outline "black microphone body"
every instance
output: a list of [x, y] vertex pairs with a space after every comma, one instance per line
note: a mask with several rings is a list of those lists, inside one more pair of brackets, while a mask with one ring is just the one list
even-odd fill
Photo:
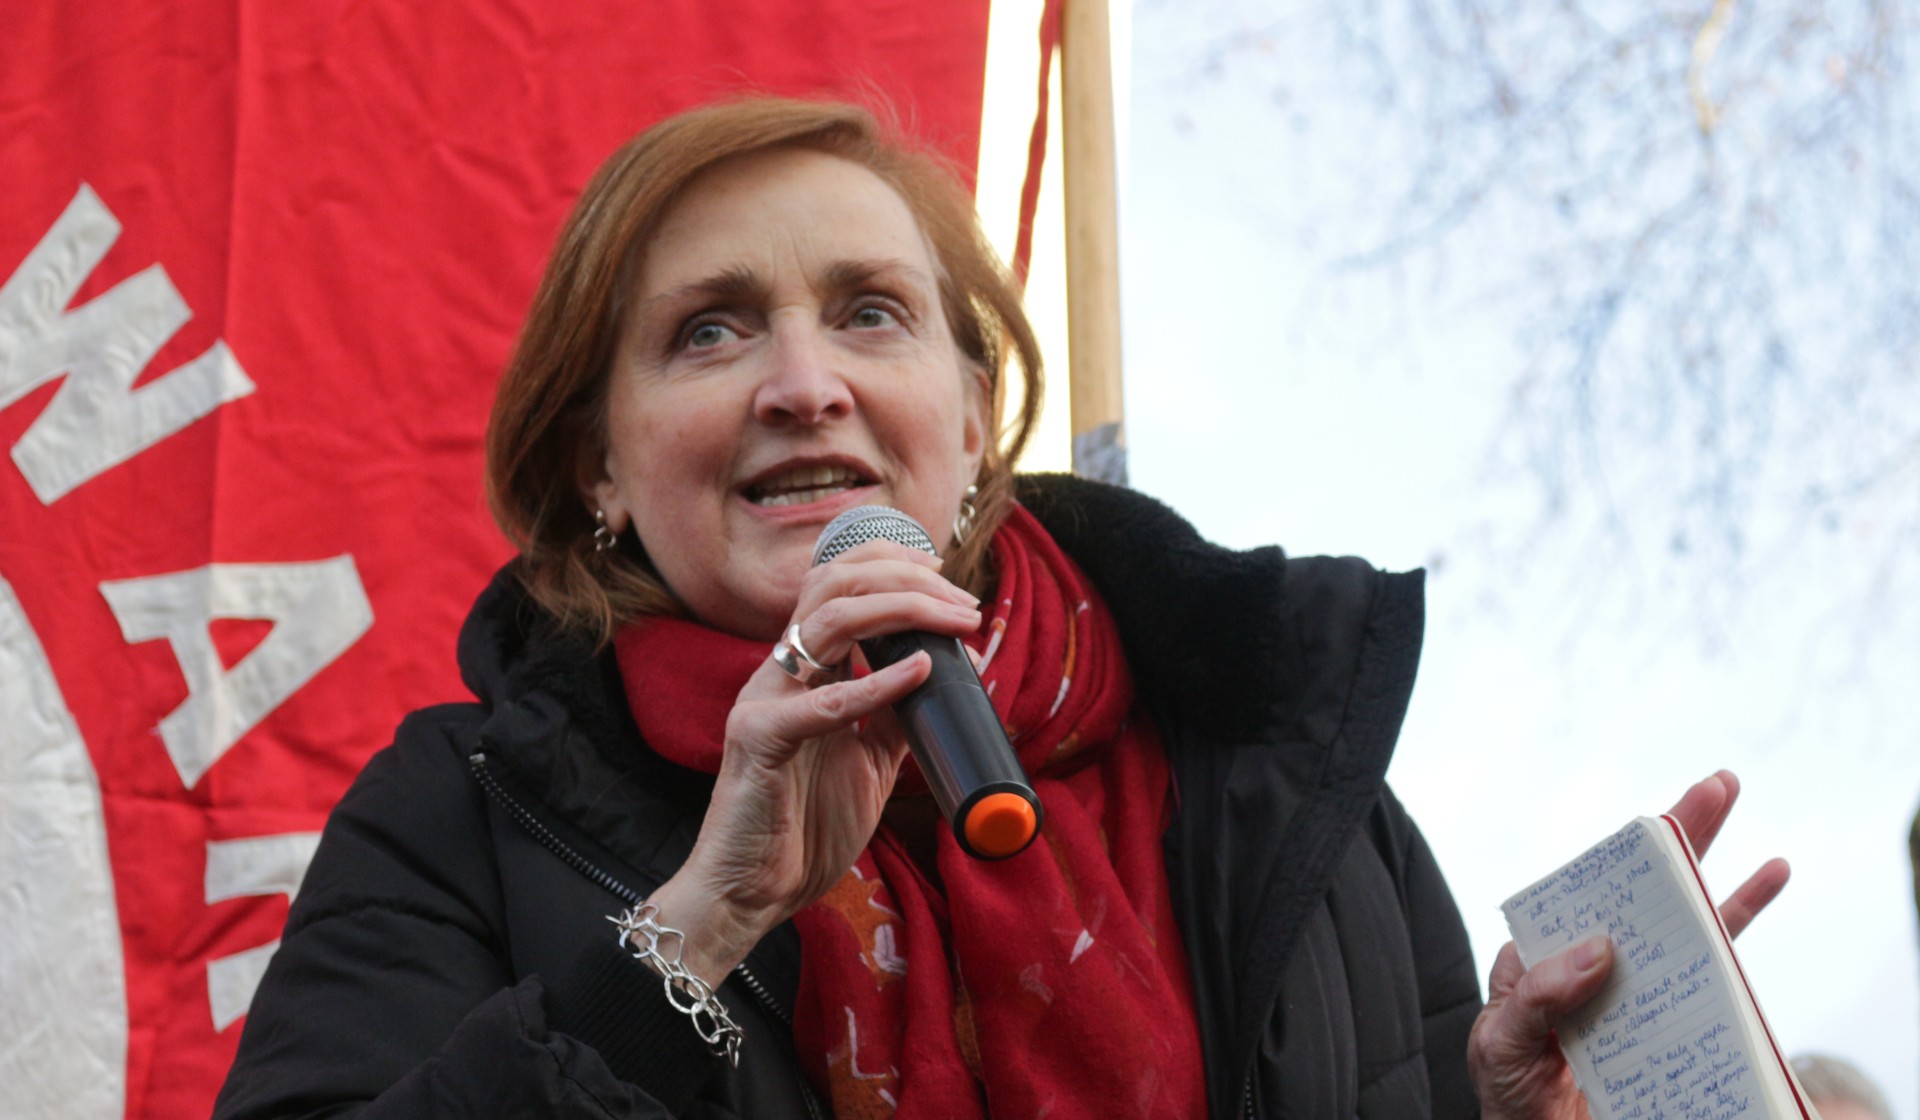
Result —
[[[928, 679], [893, 706], [895, 713], [938, 806], [964, 851], [980, 859], [1003, 859], [1021, 852], [1037, 834], [1043, 811], [964, 646], [958, 638], [921, 631], [907, 631], [861, 641], [861, 647], [871, 667], [876, 671], [924, 649], [933, 662]], [[815, 550], [815, 564], [824, 563], [855, 545], [879, 537], [934, 553], [930, 538], [914, 519], [887, 507], [869, 506], [843, 512], [824, 529]]]

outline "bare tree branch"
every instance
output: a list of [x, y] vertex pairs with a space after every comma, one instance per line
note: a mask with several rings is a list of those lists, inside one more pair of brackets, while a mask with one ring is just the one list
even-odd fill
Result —
[[[1336, 133], [1314, 150], [1351, 184], [1295, 218], [1335, 282], [1414, 263], [1464, 303], [1499, 308], [1514, 322], [1526, 361], [1513, 380], [1506, 421], [1489, 453], [1489, 470], [1532, 478], [1545, 526], [1617, 552], [1654, 547], [1693, 589], [1703, 612], [1737, 610], [1741, 588], [1810, 538], [1855, 529], [1872, 541], [1886, 585], [1920, 600], [1920, 78], [1909, 65], [1920, 17], [1900, 0], [1813, 0], [1785, 5], [1689, 0], [1364, 0], [1239, 14], [1238, 31], [1212, 42], [1192, 70], [1195, 83], [1261, 83], [1295, 132], [1311, 136], [1317, 121]], [[1513, 543], [1517, 554], [1539, 539], [1531, 531]]]

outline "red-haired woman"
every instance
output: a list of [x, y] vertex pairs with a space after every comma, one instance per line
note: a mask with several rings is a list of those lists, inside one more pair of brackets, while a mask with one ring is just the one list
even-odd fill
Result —
[[[1161, 505], [1116, 487], [1011, 474], [1036, 415], [1031, 393], [1003, 426], [1003, 375], [1011, 359], [1037, 384], [1041, 364], [1015, 289], [983, 243], [966, 193], [944, 169], [848, 106], [764, 99], [704, 108], [653, 127], [603, 166], [570, 217], [498, 395], [487, 444], [493, 507], [521, 554], [482, 596], [460, 639], [461, 664], [478, 702], [419, 712], [368, 766], [332, 818], [252, 1010], [218, 1115], [265, 1116], [1466, 1116], [1478, 1108], [1466, 1053], [1473, 1028], [1490, 1112], [1566, 1105], [1572, 1088], [1525, 1079], [1556, 1067], [1543, 1014], [1595, 974], [1541, 966], [1484, 1015], [1464, 930], [1427, 847], [1383, 781], [1415, 673], [1422, 623], [1421, 582], [1358, 563], [1216, 549]], [[997, 863], [970, 858], [935, 812], [888, 709], [927, 677], [924, 653], [865, 674], [856, 643], [907, 629], [965, 640], [1045, 808], [1045, 828], [1029, 849]], [[897, 508], [927, 527], [939, 556], [876, 540], [815, 568], [809, 554], [827, 520], [862, 504]], [[1700, 795], [1704, 821], [1727, 799], [1718, 784]]]

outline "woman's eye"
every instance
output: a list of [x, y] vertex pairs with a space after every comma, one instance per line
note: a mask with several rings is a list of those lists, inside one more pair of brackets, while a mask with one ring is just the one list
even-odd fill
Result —
[[863, 329], [881, 328], [895, 325], [898, 321], [897, 317], [886, 308], [875, 305], [868, 305], [859, 308], [852, 315], [849, 321], [852, 326]]
[[709, 322], [696, 325], [686, 334], [686, 346], [691, 349], [703, 349], [715, 347], [734, 337], [734, 332], [723, 324]]

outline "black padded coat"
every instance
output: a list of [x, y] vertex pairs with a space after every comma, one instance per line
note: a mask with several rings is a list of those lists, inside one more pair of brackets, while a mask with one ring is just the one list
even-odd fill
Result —
[[[798, 981], [799, 946], [790, 924], [768, 936], [720, 991], [748, 1038], [737, 1070], [710, 1056], [646, 969], [617, 951], [607, 916], [669, 877], [691, 849], [712, 780], [664, 762], [639, 742], [612, 658], [552, 632], [506, 572], [482, 596], [460, 637], [461, 668], [479, 702], [417, 712], [372, 760], [332, 815], [251, 1011], [217, 1117], [773, 1117], [826, 1115], [797, 1070], [788, 1021]], [[1101, 590], [1116, 617], [1140, 698], [1159, 725], [1176, 782], [1177, 815], [1164, 840], [1168, 874], [1192, 972], [1212, 1117], [1460, 1117], [1478, 1112], [1465, 1069], [1466, 1034], [1481, 1003], [1461, 920], [1427, 846], [1383, 781], [1413, 682], [1423, 621], [1420, 575], [1386, 575], [1355, 559], [1288, 559], [1272, 548], [1237, 554], [1208, 544], [1170, 510], [1135, 493], [1058, 476], [1022, 479], [1020, 497]]]

